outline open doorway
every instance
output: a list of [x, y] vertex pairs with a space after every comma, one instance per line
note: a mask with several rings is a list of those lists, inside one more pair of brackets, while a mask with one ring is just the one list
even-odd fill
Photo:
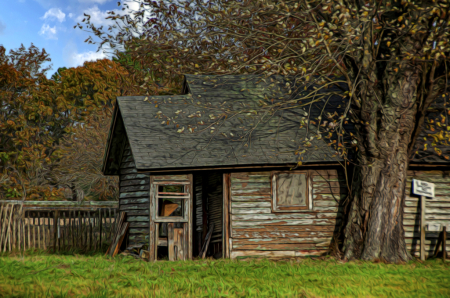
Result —
[[[205, 249], [207, 243], [206, 254], [207, 257], [221, 258], [223, 246], [222, 240], [223, 226], [223, 173], [216, 171], [209, 171], [196, 174], [194, 174], [194, 212], [193, 216], [195, 219], [193, 223], [193, 257], [201, 257], [200, 253]], [[211, 229], [211, 233], [207, 234], [209, 229]]]

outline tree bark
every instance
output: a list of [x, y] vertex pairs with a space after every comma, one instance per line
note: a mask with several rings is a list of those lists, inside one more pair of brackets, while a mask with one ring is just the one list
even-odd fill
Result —
[[[373, 261], [377, 259], [395, 263], [407, 261], [413, 257], [407, 251], [404, 237], [403, 218], [407, 172], [409, 162], [408, 149], [414, 129], [414, 119], [417, 112], [416, 93], [419, 81], [420, 68], [414, 67], [403, 69], [401, 73], [393, 72], [387, 69], [384, 78], [384, 98], [377, 99], [383, 103], [375, 113], [376, 118], [372, 109], [367, 117], [371, 120], [360, 126], [358, 133], [362, 139], [371, 140], [358, 145], [358, 163], [352, 183], [352, 201], [345, 230], [344, 257], [348, 259], [354, 258]], [[364, 100], [361, 113], [364, 114]]]

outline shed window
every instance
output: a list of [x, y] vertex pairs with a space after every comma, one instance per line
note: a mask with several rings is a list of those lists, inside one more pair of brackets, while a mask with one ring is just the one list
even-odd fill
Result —
[[301, 210], [309, 209], [308, 178], [308, 174], [305, 170], [301, 172], [273, 172], [272, 181], [272, 189], [273, 201], [272, 208], [274, 212], [294, 212]]
[[170, 217], [174, 219], [186, 219], [186, 200], [189, 196], [189, 194], [185, 192], [185, 185], [158, 185], [157, 192], [157, 210], [157, 217], [160, 218], [166, 217]]

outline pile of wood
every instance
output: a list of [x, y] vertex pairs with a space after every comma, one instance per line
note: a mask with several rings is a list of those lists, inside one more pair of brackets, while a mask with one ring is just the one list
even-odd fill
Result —
[[127, 231], [129, 227], [129, 222], [124, 222], [126, 217], [126, 212], [120, 212], [117, 219], [116, 220], [117, 224], [116, 225], [116, 229], [112, 242], [108, 248], [108, 249], [105, 255], [108, 255], [112, 257], [115, 257], [118, 253], [125, 236]]

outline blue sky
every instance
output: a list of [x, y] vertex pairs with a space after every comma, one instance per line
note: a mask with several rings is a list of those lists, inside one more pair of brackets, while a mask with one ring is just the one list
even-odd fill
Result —
[[[83, 64], [83, 62], [106, 57], [105, 53], [97, 52], [97, 45], [83, 43], [90, 33], [72, 27], [82, 21], [84, 12], [91, 15], [91, 20], [97, 25], [108, 25], [106, 12], [112, 10], [117, 11], [123, 7], [118, 7], [117, 0], [2, 0], [0, 14], [0, 42], [5, 48], [8, 53], [10, 49], [17, 49], [22, 44], [28, 48], [32, 43], [40, 49], [44, 48], [50, 55], [52, 68], [46, 76], [50, 76], [60, 67], [75, 67]], [[129, 2], [130, 8], [137, 8], [137, 3]]]

